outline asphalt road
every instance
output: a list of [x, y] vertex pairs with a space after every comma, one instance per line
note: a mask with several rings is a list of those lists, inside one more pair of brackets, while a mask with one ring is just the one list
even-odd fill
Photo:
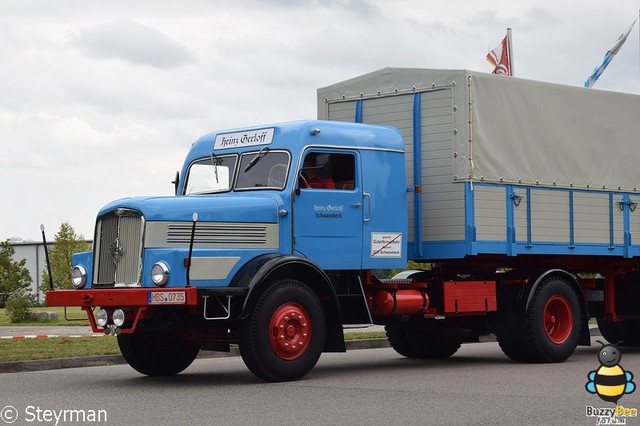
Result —
[[[316, 425], [484, 425], [488, 424], [595, 425], [598, 419], [586, 416], [586, 406], [611, 409], [613, 405], [586, 391], [587, 373], [599, 368], [597, 345], [590, 348], [580, 347], [568, 361], [560, 364], [530, 365], [514, 363], [504, 356], [496, 343], [465, 344], [455, 356], [444, 362], [410, 360], [398, 355], [390, 348], [349, 351], [345, 354], [323, 354], [317, 367], [305, 379], [295, 382], [270, 384], [259, 381], [247, 370], [239, 357], [200, 359], [180, 375], [169, 378], [146, 378], [125, 365], [3, 374], [0, 379], [0, 419], [16, 419], [14, 425], [55, 424], [59, 415], [58, 424], [79, 424], [69, 417], [63, 422], [64, 410], [76, 410], [74, 416], [83, 410], [86, 416], [104, 409], [101, 424], [172, 425]], [[640, 350], [622, 349], [621, 365], [628, 371], [640, 374]], [[640, 408], [640, 391], [623, 396], [618, 403], [628, 408]], [[640, 424], [640, 418], [626, 418], [628, 424]]]

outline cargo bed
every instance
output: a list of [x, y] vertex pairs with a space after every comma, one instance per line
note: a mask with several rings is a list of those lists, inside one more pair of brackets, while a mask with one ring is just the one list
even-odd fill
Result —
[[640, 157], [640, 96], [552, 84], [467, 71], [387, 68], [323, 88], [318, 89], [318, 119], [391, 125], [399, 129], [405, 139], [409, 222], [409, 258], [428, 260], [453, 259], [482, 254], [595, 255], [631, 257], [640, 255], [640, 209], [635, 209], [639, 200], [640, 172], [635, 160]]

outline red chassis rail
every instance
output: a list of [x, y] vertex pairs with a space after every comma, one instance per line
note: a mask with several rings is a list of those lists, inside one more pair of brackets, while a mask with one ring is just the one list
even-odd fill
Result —
[[[47, 305], [64, 307], [73, 306], [79, 306], [87, 313], [90, 323], [94, 332], [104, 332], [103, 328], [98, 327], [92, 312], [93, 307], [98, 307], [130, 308], [136, 311], [133, 315], [133, 324], [130, 328], [122, 329], [122, 333], [132, 333], [135, 329], [139, 320], [144, 317], [157, 306], [188, 306], [192, 307], [197, 305], [197, 289], [193, 287], [183, 287], [185, 288], [165, 289], [138, 288], [97, 289], [75, 290], [52, 290], [47, 292], [46, 297]], [[163, 296], [173, 293], [181, 296], [178, 302], [169, 297], [162, 297], [170, 301], [164, 302], [153, 297], [154, 293]]]

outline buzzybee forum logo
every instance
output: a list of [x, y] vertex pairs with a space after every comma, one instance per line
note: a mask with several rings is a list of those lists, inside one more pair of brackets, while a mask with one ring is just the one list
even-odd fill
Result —
[[586, 406], [586, 417], [595, 417], [598, 425], [603, 424], [615, 424], [617, 425], [626, 424], [626, 418], [631, 417], [637, 417], [637, 408], [626, 408], [618, 404], [619, 399], [624, 395], [633, 393], [637, 387], [633, 381], [634, 374], [625, 370], [620, 364], [622, 355], [617, 346], [610, 344], [605, 344], [598, 340], [596, 341], [602, 345], [597, 356], [601, 366], [596, 370], [589, 372], [587, 376], [588, 380], [585, 386], [588, 393], [595, 394], [604, 401], [615, 404], [615, 407], [598, 408], [590, 406]]

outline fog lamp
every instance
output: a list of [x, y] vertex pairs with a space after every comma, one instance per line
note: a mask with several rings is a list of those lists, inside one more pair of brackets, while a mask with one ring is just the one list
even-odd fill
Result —
[[104, 328], [108, 321], [108, 313], [105, 309], [100, 309], [96, 314], [96, 321], [97, 325]]
[[124, 323], [126, 318], [126, 316], [123, 310], [121, 309], [117, 309], [113, 312], [112, 316], [113, 324], [117, 326], [117, 327], [121, 327]]

